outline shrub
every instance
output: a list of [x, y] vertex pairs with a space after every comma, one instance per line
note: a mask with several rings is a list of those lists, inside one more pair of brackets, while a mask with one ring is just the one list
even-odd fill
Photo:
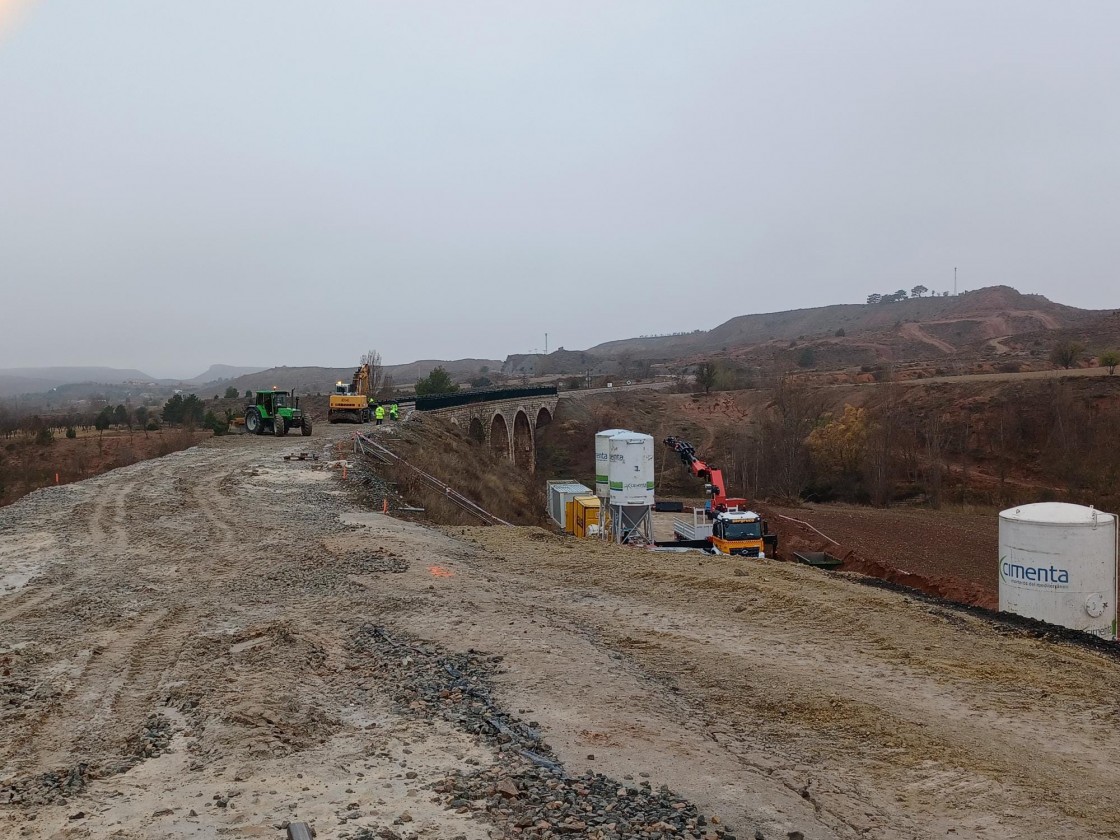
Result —
[[1064, 340], [1057, 343], [1052, 349], [1050, 355], [1051, 362], [1058, 366], [1066, 369], [1070, 368], [1079, 362], [1085, 351], [1085, 346], [1076, 341], [1070, 340]]
[[65, 435], [67, 439], [74, 439], [77, 437], [77, 433], [76, 429], [72, 426], [68, 426], [65, 431]]

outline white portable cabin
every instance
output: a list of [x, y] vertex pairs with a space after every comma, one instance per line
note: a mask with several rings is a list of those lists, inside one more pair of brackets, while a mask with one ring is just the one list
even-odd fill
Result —
[[566, 514], [568, 502], [574, 498], [581, 496], [591, 495], [592, 491], [584, 485], [569, 479], [562, 480], [551, 480], [547, 482], [547, 512], [550, 518], [563, 530], [567, 530]]

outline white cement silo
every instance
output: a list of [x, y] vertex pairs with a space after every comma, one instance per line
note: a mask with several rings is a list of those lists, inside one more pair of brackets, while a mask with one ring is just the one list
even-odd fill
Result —
[[654, 441], [651, 435], [631, 432], [621, 432], [608, 438], [609, 456], [609, 487], [608, 508], [610, 535], [614, 542], [643, 545], [653, 544], [652, 512], [654, 503]]
[[632, 432], [622, 432], [608, 438], [609, 458], [609, 500], [612, 505], [627, 505], [652, 506], [654, 502], [654, 441], [651, 435]]
[[609, 499], [609, 468], [610, 458], [609, 439], [615, 435], [626, 432], [622, 429], [610, 429], [598, 432], [595, 436], [595, 494], [603, 500]]
[[1116, 639], [1117, 599], [1117, 516], [1088, 507], [1064, 503], [1037, 503], [1002, 511], [999, 518], [999, 610], [1071, 628], [1109, 639]]

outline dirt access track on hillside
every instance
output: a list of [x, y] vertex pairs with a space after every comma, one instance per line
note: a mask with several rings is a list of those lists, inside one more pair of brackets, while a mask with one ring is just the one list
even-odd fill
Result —
[[[1102, 651], [1054, 642], [934, 604], [790, 564], [642, 552], [570, 540], [533, 528], [430, 529], [362, 510], [324, 461], [284, 461], [281, 455], [346, 439], [352, 429], [323, 426], [311, 440], [233, 437], [33, 495], [0, 512], [0, 836], [39, 838], [282, 837], [284, 820], [309, 820], [322, 838], [560, 836], [537, 827], [519, 834], [473, 815], [478, 803], [448, 805], [437, 785], [452, 772], [474, 773], [500, 763], [500, 739], [481, 737], [399, 695], [421, 644], [451, 653], [481, 650], [491, 664], [495, 699], [512, 715], [532, 721], [570, 773], [603, 772], [623, 785], [666, 784], [708, 814], [708, 825], [741, 838], [1086, 837], [1116, 837], [1120, 796], [1113, 777], [1120, 744], [1120, 661]], [[362, 642], [372, 624], [409, 643], [372, 657]], [[598, 836], [587, 825], [562, 836]]]

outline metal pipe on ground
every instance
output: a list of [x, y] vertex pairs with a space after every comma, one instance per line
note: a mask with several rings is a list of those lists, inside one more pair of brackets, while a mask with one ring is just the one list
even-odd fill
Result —
[[841, 544], [807, 522], [791, 517], [780, 514], [774, 514], [778, 517], [804, 526], [815, 532], [834, 545], [839, 545]]

